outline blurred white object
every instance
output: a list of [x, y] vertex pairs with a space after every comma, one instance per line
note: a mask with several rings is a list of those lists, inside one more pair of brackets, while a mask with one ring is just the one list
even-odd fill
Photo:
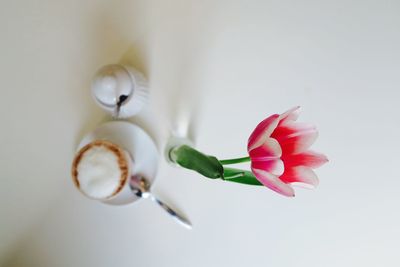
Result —
[[97, 104], [116, 118], [124, 118], [133, 116], [140, 112], [147, 102], [148, 96], [148, 85], [146, 80], [142, 74], [131, 67], [123, 65], [114, 64], [101, 67], [96, 73], [92, 82], [92, 94]]

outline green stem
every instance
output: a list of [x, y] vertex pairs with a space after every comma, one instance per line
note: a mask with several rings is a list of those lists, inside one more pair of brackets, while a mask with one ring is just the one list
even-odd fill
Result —
[[250, 157], [243, 157], [241, 158], [236, 158], [232, 159], [220, 160], [220, 163], [223, 165], [227, 165], [240, 163], [247, 162], [251, 161]]
[[250, 185], [253, 185], [262, 186], [262, 185], [257, 179], [251, 171], [244, 170], [225, 167], [224, 168], [224, 180], [228, 182], [232, 182]]

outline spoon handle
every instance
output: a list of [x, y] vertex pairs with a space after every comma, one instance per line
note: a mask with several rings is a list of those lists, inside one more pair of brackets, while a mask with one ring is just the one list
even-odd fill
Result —
[[192, 224], [184, 217], [176, 212], [166, 204], [153, 195], [151, 195], [151, 199], [164, 209], [167, 213], [171, 215], [174, 220], [180, 224], [188, 229], [192, 229]]

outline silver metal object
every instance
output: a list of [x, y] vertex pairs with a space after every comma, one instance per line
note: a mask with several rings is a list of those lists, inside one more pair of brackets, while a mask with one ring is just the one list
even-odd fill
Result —
[[132, 176], [130, 182], [129, 182], [131, 190], [139, 197], [144, 198], [149, 198], [163, 208], [167, 213], [171, 215], [174, 220], [183, 226], [188, 229], [192, 229], [192, 225], [188, 219], [179, 214], [151, 193], [150, 188], [151, 185], [145, 177], [136, 175], [137, 176]]
[[120, 111], [121, 107], [124, 103], [129, 97], [128, 95], [120, 95], [118, 99], [118, 101], [115, 107], [115, 111], [113, 113], [113, 117], [114, 119], [118, 119], [120, 114]]

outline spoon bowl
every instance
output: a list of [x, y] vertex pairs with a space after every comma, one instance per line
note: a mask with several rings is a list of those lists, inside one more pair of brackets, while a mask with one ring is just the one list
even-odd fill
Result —
[[130, 187], [133, 193], [137, 196], [144, 199], [149, 198], [156, 203], [166, 211], [175, 221], [183, 226], [188, 229], [192, 229], [192, 225], [190, 221], [183, 216], [179, 214], [171, 208], [166, 204], [157, 198], [150, 190], [151, 186], [150, 182], [144, 177], [139, 175], [136, 175], [132, 176], [129, 182]]

